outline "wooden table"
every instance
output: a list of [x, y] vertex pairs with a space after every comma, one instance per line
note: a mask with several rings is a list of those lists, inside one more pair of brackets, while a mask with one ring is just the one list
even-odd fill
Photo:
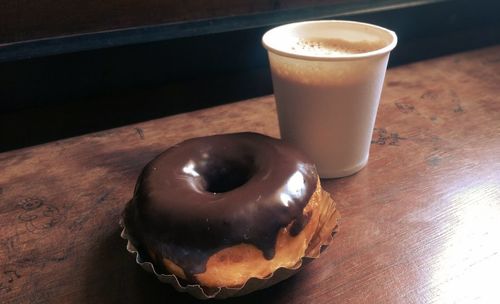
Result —
[[[373, 137], [370, 161], [365, 169], [351, 177], [323, 181], [325, 188], [332, 193], [343, 216], [341, 228], [332, 245], [320, 259], [310, 264], [294, 277], [271, 288], [241, 298], [231, 299], [228, 303], [465, 303], [473, 301], [500, 303], [500, 284], [498, 278], [500, 270], [500, 46], [489, 48], [389, 69]], [[195, 136], [248, 130], [279, 136], [273, 96], [269, 96], [195, 112], [170, 117], [0, 154], [0, 303], [191, 303], [197, 301], [186, 295], [177, 293], [140, 268], [125, 248], [125, 241], [120, 238], [119, 218], [124, 205], [131, 196], [136, 179], [142, 167], [159, 152], [179, 141]]]

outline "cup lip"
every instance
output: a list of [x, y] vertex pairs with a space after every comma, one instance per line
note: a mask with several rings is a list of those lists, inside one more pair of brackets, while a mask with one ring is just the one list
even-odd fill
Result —
[[[301, 59], [321, 61], [342, 61], [367, 58], [378, 56], [388, 53], [394, 49], [397, 44], [398, 40], [397, 36], [395, 32], [383, 27], [369, 23], [346, 20], [313, 20], [309, 21], [305, 21], [289, 23], [275, 27], [267, 31], [262, 37], [262, 45], [270, 52], [287, 57]], [[349, 24], [365, 26], [377, 29], [388, 34], [392, 37], [392, 42], [382, 48], [367, 52], [354, 54], [321, 55], [315, 55], [313, 54], [309, 55], [299, 54], [282, 50], [272, 46], [269, 40], [269, 37], [271, 33], [286, 27], [296, 26], [306, 24], [310, 24], [315, 23]]]

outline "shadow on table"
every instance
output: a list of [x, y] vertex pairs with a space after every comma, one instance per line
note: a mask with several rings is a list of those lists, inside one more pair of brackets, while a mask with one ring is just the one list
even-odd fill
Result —
[[[117, 226], [115, 230], [111, 231], [100, 237], [95, 236], [96, 244], [86, 267], [82, 302], [89, 303], [223, 303], [216, 300], [203, 301], [197, 300], [187, 294], [179, 293], [168, 285], [162, 283], [135, 263], [134, 257], [126, 251], [126, 241], [120, 238], [121, 229]], [[257, 303], [261, 301], [267, 303], [287, 303], [291, 301], [287, 295], [287, 290], [298, 288], [300, 279], [295, 276], [270, 288], [252, 293], [252, 294], [237, 298], [227, 299], [224, 303]]]

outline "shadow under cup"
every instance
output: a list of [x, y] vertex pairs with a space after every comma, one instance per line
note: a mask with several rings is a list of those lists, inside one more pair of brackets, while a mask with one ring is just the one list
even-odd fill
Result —
[[310, 157], [316, 164], [319, 174], [323, 178], [331, 178], [347, 176], [356, 173], [364, 167], [368, 160], [370, 144], [390, 51], [397, 45], [397, 38], [395, 32], [370, 24], [347, 21], [309, 21], [284, 25], [270, 30], [263, 37], [263, 45], [268, 51], [281, 135], [283, 139], [300, 149]]

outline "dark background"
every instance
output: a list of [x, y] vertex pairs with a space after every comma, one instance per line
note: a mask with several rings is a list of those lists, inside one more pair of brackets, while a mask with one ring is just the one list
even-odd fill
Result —
[[[260, 43], [262, 33], [278, 24], [305, 19], [344, 19], [371, 22], [397, 31], [399, 43], [391, 55], [390, 66], [394, 66], [443, 55], [500, 43], [500, 1], [315, 1], [305, 6], [305, 1], [256, 1], [259, 5], [245, 6], [249, 1], [240, 0], [237, 7], [229, 8], [221, 1], [211, 1], [211, 11], [198, 6], [199, 12], [185, 11], [187, 7], [168, 13], [164, 18], [148, 19], [148, 14], [141, 11], [148, 24], [142, 24], [140, 18], [122, 21], [118, 13], [104, 24], [86, 24], [93, 32], [81, 25], [83, 17], [75, 18], [80, 27], [67, 25], [58, 33], [58, 22], [47, 22], [47, 27], [36, 30], [36, 23], [23, 23], [23, 31], [16, 35], [14, 26], [5, 19], [0, 35], [0, 95], [0, 152], [95, 131], [272, 93], [272, 87], [266, 54]], [[160, 23], [151, 25], [151, 20]]]

